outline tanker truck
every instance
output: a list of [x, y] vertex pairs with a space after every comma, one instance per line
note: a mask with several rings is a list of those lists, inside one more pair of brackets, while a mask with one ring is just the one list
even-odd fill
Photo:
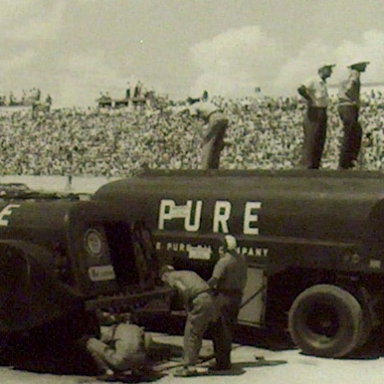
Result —
[[156, 285], [156, 262], [150, 233], [139, 222], [117, 223], [94, 202], [75, 195], [61, 195], [35, 192], [20, 185], [1, 185], [0, 190], [0, 332], [3, 337], [29, 333], [40, 330], [57, 328], [56, 334], [68, 336], [79, 337], [94, 326], [94, 313], [97, 308], [119, 312], [132, 312], [147, 308], [155, 309], [152, 304], [158, 302], [160, 296], [163, 300], [171, 293]]
[[125, 222], [144, 221], [153, 235], [159, 260], [165, 263], [171, 263], [178, 269], [194, 269], [205, 278], [209, 278], [214, 264], [219, 258], [220, 240], [225, 232], [234, 235], [238, 242], [238, 251], [245, 255], [248, 262], [248, 278], [238, 322], [251, 326], [270, 327], [288, 330], [294, 343], [306, 354], [335, 358], [348, 356], [366, 343], [374, 329], [383, 323], [384, 261], [384, 174], [354, 171], [298, 170], [285, 171], [195, 170], [146, 170], [133, 177], [112, 182], [101, 187], [93, 197], [93, 201], [105, 206], [114, 221]]

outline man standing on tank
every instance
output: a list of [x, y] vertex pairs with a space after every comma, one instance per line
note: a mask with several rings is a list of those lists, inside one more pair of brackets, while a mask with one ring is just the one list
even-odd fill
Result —
[[208, 102], [199, 102], [192, 106], [194, 108], [196, 116], [203, 120], [207, 125], [203, 138], [203, 142], [201, 154], [201, 169], [217, 169], [219, 168], [221, 152], [225, 146], [224, 139], [229, 122], [227, 117], [219, 110], [219, 108], [212, 103]]
[[358, 120], [360, 107], [360, 89], [361, 85], [360, 78], [360, 74], [365, 71], [369, 63], [370, 62], [359, 62], [349, 66], [349, 75], [347, 79], [342, 82], [338, 94], [338, 111], [343, 124], [343, 136], [340, 153], [339, 164], [339, 169], [346, 169], [353, 168], [357, 160], [361, 145], [362, 137], [362, 129]]
[[307, 101], [307, 108], [303, 124], [304, 128], [304, 138], [301, 162], [302, 167], [309, 169], [317, 169], [320, 167], [327, 131], [327, 108], [329, 104], [329, 98], [327, 88], [326, 81], [332, 74], [332, 70], [335, 65], [325, 65], [318, 69], [319, 77], [298, 88], [298, 92]]
[[208, 101], [203, 101], [199, 98], [189, 98], [189, 105], [178, 109], [176, 113], [181, 113], [188, 110], [191, 116], [204, 123], [203, 141], [202, 144], [200, 168], [204, 170], [211, 169], [219, 169], [221, 153], [225, 145], [224, 139], [225, 137], [229, 122], [228, 118], [220, 109], [220, 108], [213, 103]]

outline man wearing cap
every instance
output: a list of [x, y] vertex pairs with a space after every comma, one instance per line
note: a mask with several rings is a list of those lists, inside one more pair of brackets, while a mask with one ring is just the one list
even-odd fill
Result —
[[307, 109], [304, 121], [304, 138], [301, 163], [302, 166], [307, 169], [318, 169], [320, 166], [322, 156], [327, 132], [327, 108], [329, 104], [329, 100], [326, 81], [332, 74], [332, 68], [336, 65], [326, 65], [318, 69], [319, 77], [305, 85], [300, 86], [298, 89], [299, 94], [307, 101]]
[[360, 105], [360, 89], [361, 85], [360, 78], [360, 74], [365, 71], [369, 63], [370, 62], [359, 62], [349, 66], [349, 75], [347, 79], [342, 82], [338, 94], [338, 111], [343, 124], [343, 137], [341, 147], [339, 162], [339, 169], [348, 169], [354, 166], [360, 150], [362, 137], [362, 129], [360, 124], [358, 121]]
[[184, 347], [183, 368], [174, 374], [178, 377], [187, 377], [197, 375], [196, 363], [197, 365], [200, 348], [201, 350], [203, 336], [210, 322], [217, 320], [218, 312], [212, 290], [205, 280], [202, 279], [199, 275], [192, 271], [187, 270], [181, 271], [176, 271], [171, 265], [165, 265], [160, 272], [160, 276], [162, 281], [171, 287], [176, 289], [183, 300], [185, 308], [187, 311], [187, 318], [184, 333]]
[[138, 373], [146, 370], [147, 361], [146, 360], [146, 343], [144, 330], [136, 325], [132, 324], [126, 319], [122, 322], [115, 316], [109, 312], [99, 311], [96, 313], [100, 326], [100, 338], [92, 337], [86, 341], [86, 347], [89, 353], [91, 354], [99, 368], [104, 373], [98, 378], [108, 381], [115, 381], [119, 376], [127, 371]]
[[221, 257], [214, 267], [212, 275], [207, 283], [214, 289], [217, 294], [217, 303], [221, 316], [218, 320], [212, 327], [212, 334], [216, 361], [216, 365], [210, 368], [212, 371], [219, 370], [217, 371], [229, 370], [231, 367], [231, 361], [230, 357], [234, 327], [236, 324], [247, 279], [247, 263], [244, 255], [237, 252], [237, 243], [235, 238], [228, 234], [224, 238]]

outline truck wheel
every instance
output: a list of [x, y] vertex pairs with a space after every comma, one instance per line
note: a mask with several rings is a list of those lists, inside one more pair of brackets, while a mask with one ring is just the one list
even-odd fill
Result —
[[369, 341], [371, 334], [373, 326], [372, 327], [372, 322], [370, 314], [368, 310], [369, 309], [363, 308], [363, 316], [361, 329], [359, 337], [358, 346], [358, 347], [362, 347]]
[[355, 297], [347, 291], [336, 286], [328, 285], [316, 285], [302, 292], [295, 300], [289, 312], [289, 329], [292, 339], [303, 352], [307, 354], [323, 357], [341, 357], [345, 356], [361, 345], [363, 330], [363, 314], [362, 307]]

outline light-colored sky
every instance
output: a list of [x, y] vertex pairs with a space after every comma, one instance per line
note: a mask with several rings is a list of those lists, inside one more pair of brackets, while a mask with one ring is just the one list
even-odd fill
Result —
[[334, 63], [338, 65], [330, 82], [338, 82], [346, 73], [346, 65], [359, 60], [372, 61], [362, 81], [384, 81], [384, 5], [381, 0], [0, 0], [0, 91], [7, 93], [13, 90], [18, 98], [23, 90], [38, 86], [44, 95], [48, 92], [52, 94], [55, 106], [94, 105], [100, 91], [108, 91], [114, 97], [123, 97], [128, 80], [133, 86], [138, 79], [148, 88], [167, 94], [175, 100], [191, 94], [200, 94], [205, 88], [212, 94], [239, 96], [252, 95], [255, 87], [260, 86], [265, 94], [294, 94], [298, 85], [309, 76], [315, 74], [318, 67], [326, 63]]

